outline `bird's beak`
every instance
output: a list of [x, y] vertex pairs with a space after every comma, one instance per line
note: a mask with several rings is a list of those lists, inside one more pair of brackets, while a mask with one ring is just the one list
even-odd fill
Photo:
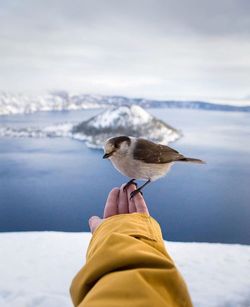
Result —
[[109, 153], [105, 153], [103, 156], [103, 159], [105, 159], [109, 158], [112, 154], [113, 152]]

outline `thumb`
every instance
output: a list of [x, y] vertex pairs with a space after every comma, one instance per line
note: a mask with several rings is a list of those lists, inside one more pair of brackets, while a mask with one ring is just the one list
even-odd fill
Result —
[[89, 225], [91, 233], [93, 234], [97, 227], [102, 223], [103, 219], [102, 219], [97, 216], [92, 216], [89, 220]]

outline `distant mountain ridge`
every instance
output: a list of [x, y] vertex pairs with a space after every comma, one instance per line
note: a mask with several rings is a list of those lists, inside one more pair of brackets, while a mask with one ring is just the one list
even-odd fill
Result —
[[44, 95], [32, 96], [21, 94], [16, 94], [16, 95], [3, 92], [0, 92], [0, 115], [22, 114], [43, 111], [58, 111], [75, 110], [99, 108], [103, 108], [111, 106], [119, 107], [117, 106], [128, 105], [126, 106], [137, 105], [146, 108], [173, 108], [192, 109], [224, 111], [250, 112], [250, 106], [237, 106], [199, 101], [189, 101], [167, 100], [157, 100], [138, 98], [132, 98], [121, 96], [111, 96], [97, 95], [77, 94], [69, 93], [65, 91], [56, 91]]

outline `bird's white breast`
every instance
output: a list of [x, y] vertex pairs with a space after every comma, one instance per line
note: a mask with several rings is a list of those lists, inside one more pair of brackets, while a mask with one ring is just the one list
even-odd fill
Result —
[[110, 159], [115, 168], [122, 174], [131, 178], [137, 179], [141, 179], [154, 181], [163, 176], [168, 172], [170, 168], [173, 163], [156, 164], [146, 163], [142, 161], [133, 159], [133, 150], [135, 143], [133, 139], [131, 145], [126, 154], [122, 154], [117, 151]]

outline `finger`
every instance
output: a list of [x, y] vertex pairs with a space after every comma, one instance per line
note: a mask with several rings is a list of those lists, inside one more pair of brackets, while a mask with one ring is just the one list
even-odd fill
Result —
[[118, 203], [118, 214], [124, 214], [129, 212], [128, 207], [128, 201], [126, 189], [125, 191], [124, 188], [125, 184], [123, 184], [120, 188], [119, 198]]
[[137, 212], [136, 208], [133, 197], [132, 200], [130, 196], [130, 195], [132, 191], [134, 191], [136, 189], [136, 185], [135, 184], [131, 184], [128, 188], [127, 191], [127, 195], [128, 205], [129, 213], [132, 213]]
[[102, 219], [101, 219], [97, 216], [92, 216], [89, 220], [89, 227], [92, 234], [93, 234], [96, 229], [103, 221]]
[[107, 198], [106, 204], [105, 205], [103, 218], [107, 218], [114, 215], [118, 214], [118, 202], [120, 189], [117, 187], [112, 189]]
[[149, 212], [147, 206], [141, 193], [137, 193], [133, 198], [136, 209], [136, 212], [140, 213], [144, 213], [149, 215]]

